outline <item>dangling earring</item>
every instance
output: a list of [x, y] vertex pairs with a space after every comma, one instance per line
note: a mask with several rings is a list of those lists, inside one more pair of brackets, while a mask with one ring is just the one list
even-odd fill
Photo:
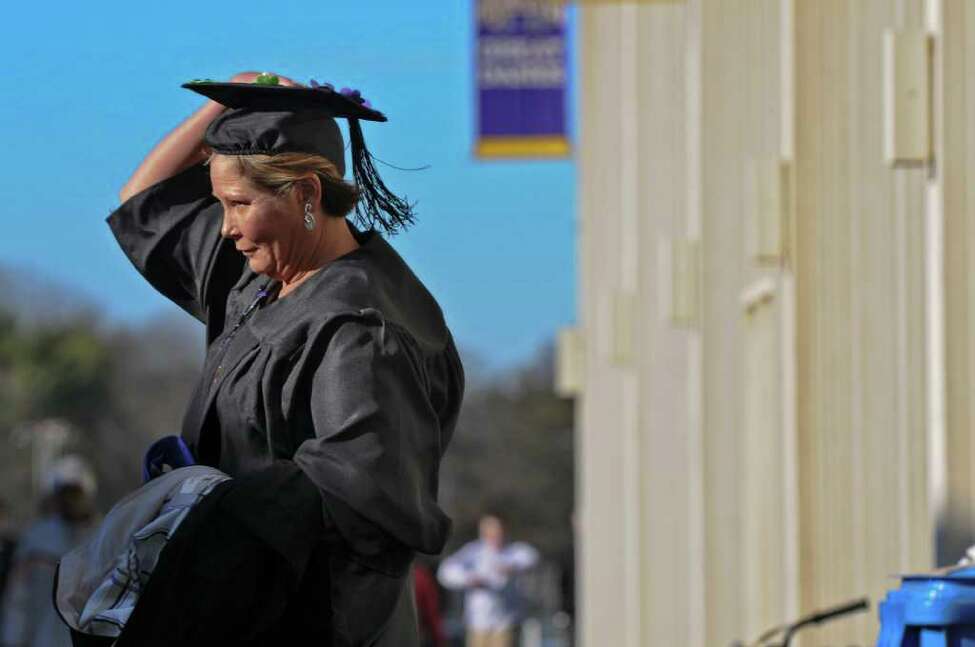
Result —
[[311, 231], [315, 228], [316, 224], [316, 219], [312, 211], [312, 206], [310, 202], [306, 202], [304, 209], [304, 214], [303, 219], [306, 230]]

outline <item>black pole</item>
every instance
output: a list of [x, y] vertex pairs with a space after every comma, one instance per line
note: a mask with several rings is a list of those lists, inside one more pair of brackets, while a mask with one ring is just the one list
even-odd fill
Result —
[[794, 634], [804, 627], [814, 624], [818, 624], [847, 614], [868, 610], [869, 608], [869, 602], [868, 598], [861, 598], [861, 599], [847, 603], [843, 605], [821, 611], [800, 620], [789, 626], [786, 631], [782, 647], [788, 647]]

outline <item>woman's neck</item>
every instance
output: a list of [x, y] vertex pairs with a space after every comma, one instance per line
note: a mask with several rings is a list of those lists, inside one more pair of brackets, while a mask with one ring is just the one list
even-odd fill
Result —
[[319, 220], [319, 231], [315, 245], [310, 248], [308, 253], [304, 255], [305, 261], [296, 265], [296, 269], [280, 278], [281, 286], [277, 296], [281, 299], [323, 268], [335, 260], [357, 249], [360, 245], [353, 235], [345, 218], [324, 217]]

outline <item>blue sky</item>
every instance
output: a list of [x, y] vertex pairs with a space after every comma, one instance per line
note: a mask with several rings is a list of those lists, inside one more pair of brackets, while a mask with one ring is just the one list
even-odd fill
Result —
[[193, 77], [226, 78], [243, 69], [273, 70], [306, 82], [310, 77], [356, 88], [391, 119], [388, 124], [365, 124], [366, 139], [375, 155], [399, 167], [431, 166], [423, 172], [405, 172], [379, 166], [390, 187], [418, 201], [419, 226], [392, 241], [441, 303], [457, 341], [498, 368], [526, 358], [559, 327], [574, 320], [575, 256], [575, 169], [572, 161], [488, 162], [473, 160], [472, 11], [470, 0], [253, 3], [208, 0], [204, 2], [135, 3], [131, 2], [59, 3], [15, 3], [6, 10], [0, 50], [5, 66], [0, 121], [6, 152], [0, 164], [4, 196], [0, 216], [8, 231], [0, 240], [0, 263], [62, 283], [100, 306], [110, 320], [135, 322], [175, 309], [143, 282], [118, 250], [102, 220], [117, 206], [117, 191], [153, 143], [202, 103], [200, 98], [178, 86]]

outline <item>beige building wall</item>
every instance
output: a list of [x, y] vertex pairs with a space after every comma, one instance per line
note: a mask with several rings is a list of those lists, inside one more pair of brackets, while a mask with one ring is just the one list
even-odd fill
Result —
[[971, 467], [975, 462], [975, 400], [972, 396], [975, 373], [975, 343], [972, 338], [975, 327], [975, 196], [975, 101], [975, 4], [958, 0], [946, 1], [939, 17], [943, 37], [934, 43], [934, 95], [937, 108], [935, 124], [935, 154], [939, 164], [932, 183], [931, 201], [943, 214], [945, 353], [944, 416], [945, 430], [943, 459], [948, 469], [944, 483], [935, 483], [944, 487], [941, 512], [947, 529], [957, 535], [947, 542], [956, 550], [959, 546], [957, 536], [970, 537], [975, 533], [975, 471]]
[[[877, 601], [893, 583], [889, 575], [931, 567], [933, 528], [928, 513], [925, 345], [924, 242], [926, 167], [890, 168], [883, 160], [883, 31], [900, 28], [925, 29], [922, 3], [889, 0], [865, 2], [796, 2], [796, 119], [798, 354], [801, 584], [803, 608], [813, 609], [866, 593]], [[861, 643], [877, 633], [874, 618], [863, 616], [810, 634], [824, 645], [856, 637]]]
[[[681, 2], [603, 3], [579, 6], [580, 90], [580, 323], [585, 356], [583, 386], [578, 396], [580, 635], [584, 645], [724, 645], [735, 639], [753, 640], [763, 630], [807, 612], [867, 594], [875, 604], [895, 582], [890, 575], [933, 566], [937, 522], [950, 517], [963, 536], [975, 515], [970, 390], [975, 354], [968, 331], [975, 294], [975, 230], [965, 187], [975, 168], [975, 87], [964, 72], [975, 68], [975, 6], [960, 0], [688, 0]], [[930, 33], [931, 50], [918, 65], [931, 72], [929, 127], [934, 158], [891, 166], [885, 158], [885, 35]], [[871, 644], [877, 632], [876, 611], [805, 633], [805, 644]]]

